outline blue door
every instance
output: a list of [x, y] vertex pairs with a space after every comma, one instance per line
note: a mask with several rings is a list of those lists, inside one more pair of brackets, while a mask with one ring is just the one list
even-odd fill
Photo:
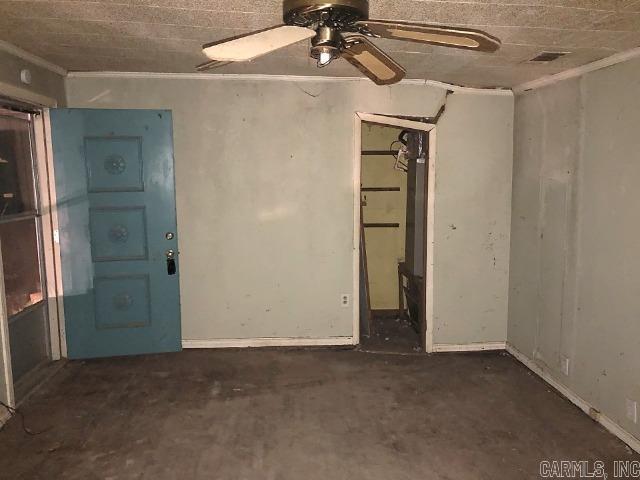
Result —
[[177, 351], [181, 349], [181, 340], [173, 152], [171, 111], [161, 110], [121, 110], [57, 109], [51, 111], [51, 122], [62, 268], [67, 349], [69, 358], [86, 358]]

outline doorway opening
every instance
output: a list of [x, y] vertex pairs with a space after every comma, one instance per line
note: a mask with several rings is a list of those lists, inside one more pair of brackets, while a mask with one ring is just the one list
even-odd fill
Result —
[[434, 125], [420, 122], [380, 116], [365, 118], [360, 115], [359, 222], [359, 330], [361, 347], [366, 350], [399, 353], [417, 353], [431, 350], [431, 304], [428, 293], [432, 284], [432, 249], [428, 249], [433, 230], [433, 217], [428, 212], [433, 209], [433, 196], [429, 194], [429, 173], [433, 174], [433, 153], [429, 150], [435, 147]]

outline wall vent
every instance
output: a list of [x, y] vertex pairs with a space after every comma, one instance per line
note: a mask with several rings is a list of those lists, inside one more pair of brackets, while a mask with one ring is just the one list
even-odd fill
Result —
[[566, 55], [571, 52], [552, 52], [544, 51], [535, 57], [528, 61], [531, 62], [544, 63], [553, 61]]

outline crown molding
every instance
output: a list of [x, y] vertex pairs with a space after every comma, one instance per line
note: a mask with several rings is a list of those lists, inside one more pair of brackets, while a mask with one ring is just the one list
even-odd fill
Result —
[[636, 58], [640, 57], [640, 47], [623, 52], [618, 53], [609, 57], [578, 67], [571, 69], [552, 75], [543, 77], [539, 79], [519, 85], [513, 88], [514, 95], [519, 95], [529, 91], [545, 87], [568, 79], [575, 78], [594, 71], [602, 69]]
[[[247, 81], [277, 81], [300, 82], [341, 82], [345, 83], [362, 82], [372, 83], [369, 79], [362, 77], [338, 77], [316, 76], [277, 75], [255, 74], [217, 74], [195, 73], [168, 73], [146, 72], [117, 72], [111, 71], [99, 72], [94, 71], [90, 72], [69, 72], [67, 77], [71, 79], [76, 78], [123, 78], [146, 79], [169, 79], [192, 80], [224, 80]], [[395, 85], [413, 85], [437, 87], [459, 93], [482, 95], [489, 95], [512, 96], [513, 92], [509, 89], [488, 89], [465, 87], [431, 80], [413, 79], [405, 79]], [[395, 87], [391, 84], [390, 88]]]
[[0, 40], [0, 50], [22, 59], [59, 75], [64, 76], [68, 74], [67, 70], [38, 56], [32, 54], [8, 42]]

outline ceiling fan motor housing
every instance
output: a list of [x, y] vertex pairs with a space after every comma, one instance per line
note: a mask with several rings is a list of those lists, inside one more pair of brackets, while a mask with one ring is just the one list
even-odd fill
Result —
[[353, 24], [360, 20], [368, 19], [369, 13], [369, 4], [368, 0], [336, 0], [324, 2], [316, 0], [284, 0], [283, 7], [283, 14], [284, 22], [289, 25], [300, 26], [310, 28], [316, 28], [324, 26], [341, 30], [349, 31]]

